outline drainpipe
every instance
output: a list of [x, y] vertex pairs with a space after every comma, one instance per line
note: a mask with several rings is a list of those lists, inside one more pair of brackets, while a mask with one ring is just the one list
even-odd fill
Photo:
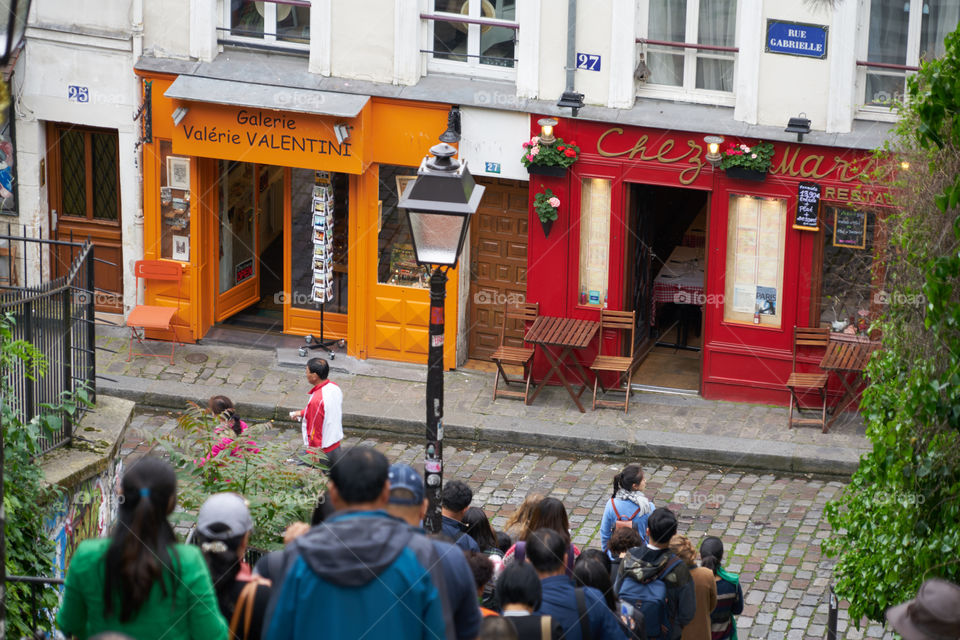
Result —
[[561, 108], [568, 107], [572, 108], [572, 116], [576, 118], [579, 109], [584, 106], [583, 94], [575, 92], [576, 50], [576, 8], [577, 0], [568, 0], [568, 27], [566, 73], [566, 88], [557, 104]]
[[[127, 226], [127, 231], [131, 237], [122, 243], [121, 256], [121, 264], [126, 265], [134, 260], [143, 258], [144, 236], [143, 199], [143, 162], [142, 145], [140, 145], [140, 121], [134, 118], [137, 125], [135, 128], [137, 141], [134, 148], [134, 156], [136, 180], [131, 183], [132, 196], [128, 201], [133, 203], [136, 212], [132, 226]], [[144, 0], [132, 0], [132, 61], [135, 66], [143, 54], [143, 29]], [[121, 305], [125, 317], [127, 311], [140, 302], [129, 295], [130, 283], [123, 281], [124, 299]], [[143, 98], [141, 90], [142, 84], [139, 76], [133, 76], [135, 104], [139, 105]], [[125, 281], [127, 273], [132, 273], [131, 269], [123, 268]], [[135, 278], [133, 284], [133, 292], [137, 291]], [[129, 250], [129, 256], [124, 256], [124, 249]]]

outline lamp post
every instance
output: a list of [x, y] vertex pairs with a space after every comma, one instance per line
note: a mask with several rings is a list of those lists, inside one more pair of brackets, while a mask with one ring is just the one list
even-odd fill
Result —
[[433, 267], [430, 283], [430, 309], [426, 409], [425, 481], [428, 505], [423, 527], [430, 533], [439, 533], [441, 529], [441, 495], [443, 471], [442, 449], [444, 312], [445, 290], [448, 270], [456, 265], [468, 231], [470, 218], [476, 211], [485, 188], [476, 184], [465, 163], [452, 158], [457, 150], [449, 144], [441, 143], [429, 149], [433, 157], [425, 157], [419, 168], [417, 178], [408, 185], [399, 199], [398, 208], [406, 209], [417, 263]]
[[[20, 46], [26, 26], [27, 17], [30, 6], [30, 0], [7, 0], [5, 10], [0, 7], [0, 67], [6, 67], [13, 51]], [[6, 550], [5, 529], [6, 519], [3, 502], [5, 488], [3, 482], [4, 457], [3, 452], [4, 446], [2, 416], [0, 414], [0, 637], [6, 637]], [[11, 93], [6, 82], [0, 79], [0, 125], [4, 122]], [[4, 371], [0, 375], [7, 375]]]

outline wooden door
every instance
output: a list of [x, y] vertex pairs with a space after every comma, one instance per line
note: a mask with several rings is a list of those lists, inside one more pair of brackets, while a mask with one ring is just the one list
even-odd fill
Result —
[[255, 187], [259, 170], [254, 164], [221, 160], [218, 164], [218, 188], [217, 257], [218, 286], [215, 309], [215, 318], [218, 322], [259, 301], [260, 295], [258, 208], [258, 191]]
[[[89, 237], [94, 244], [96, 300], [96, 310], [115, 313], [123, 313], [122, 233], [118, 163], [118, 136], [115, 130], [87, 128], [51, 122], [47, 128], [48, 149], [47, 157], [50, 169], [49, 199], [51, 236], [55, 239], [81, 242]], [[53, 276], [58, 277], [65, 274], [76, 252], [67, 247], [57, 247], [52, 257]]]
[[[526, 294], [528, 199], [527, 185], [523, 182], [503, 180], [477, 180], [487, 188], [471, 226], [471, 273], [469, 311], [468, 353], [470, 358], [486, 359], [499, 344], [499, 332], [505, 303], [524, 303]], [[508, 326], [504, 340], [513, 346], [522, 346], [522, 328]]]
[[653, 345], [651, 335], [652, 319], [653, 268], [651, 243], [653, 235], [652, 224], [654, 219], [637, 193], [635, 187], [626, 189], [625, 204], [629, 228], [625, 236], [626, 245], [625, 249], [627, 272], [624, 281], [626, 285], [624, 310], [634, 310], [636, 319], [634, 352], [636, 357], [642, 361]]

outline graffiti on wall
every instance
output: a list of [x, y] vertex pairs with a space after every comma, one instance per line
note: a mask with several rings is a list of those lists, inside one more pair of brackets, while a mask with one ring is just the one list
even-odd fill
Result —
[[54, 540], [56, 548], [55, 568], [58, 577], [64, 576], [71, 557], [76, 548], [83, 540], [105, 536], [116, 517], [120, 492], [120, 480], [123, 470], [123, 461], [119, 459], [112, 462], [105, 471], [83, 482], [72, 490], [67, 492], [51, 509], [51, 514], [44, 522], [49, 537]]

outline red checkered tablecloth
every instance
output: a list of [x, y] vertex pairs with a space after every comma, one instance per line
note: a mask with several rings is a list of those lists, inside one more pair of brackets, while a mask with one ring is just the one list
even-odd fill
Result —
[[675, 248], [654, 281], [651, 299], [651, 326], [656, 323], [657, 308], [659, 304], [667, 303], [700, 305], [704, 304], [704, 252], [702, 248], [680, 246]]

